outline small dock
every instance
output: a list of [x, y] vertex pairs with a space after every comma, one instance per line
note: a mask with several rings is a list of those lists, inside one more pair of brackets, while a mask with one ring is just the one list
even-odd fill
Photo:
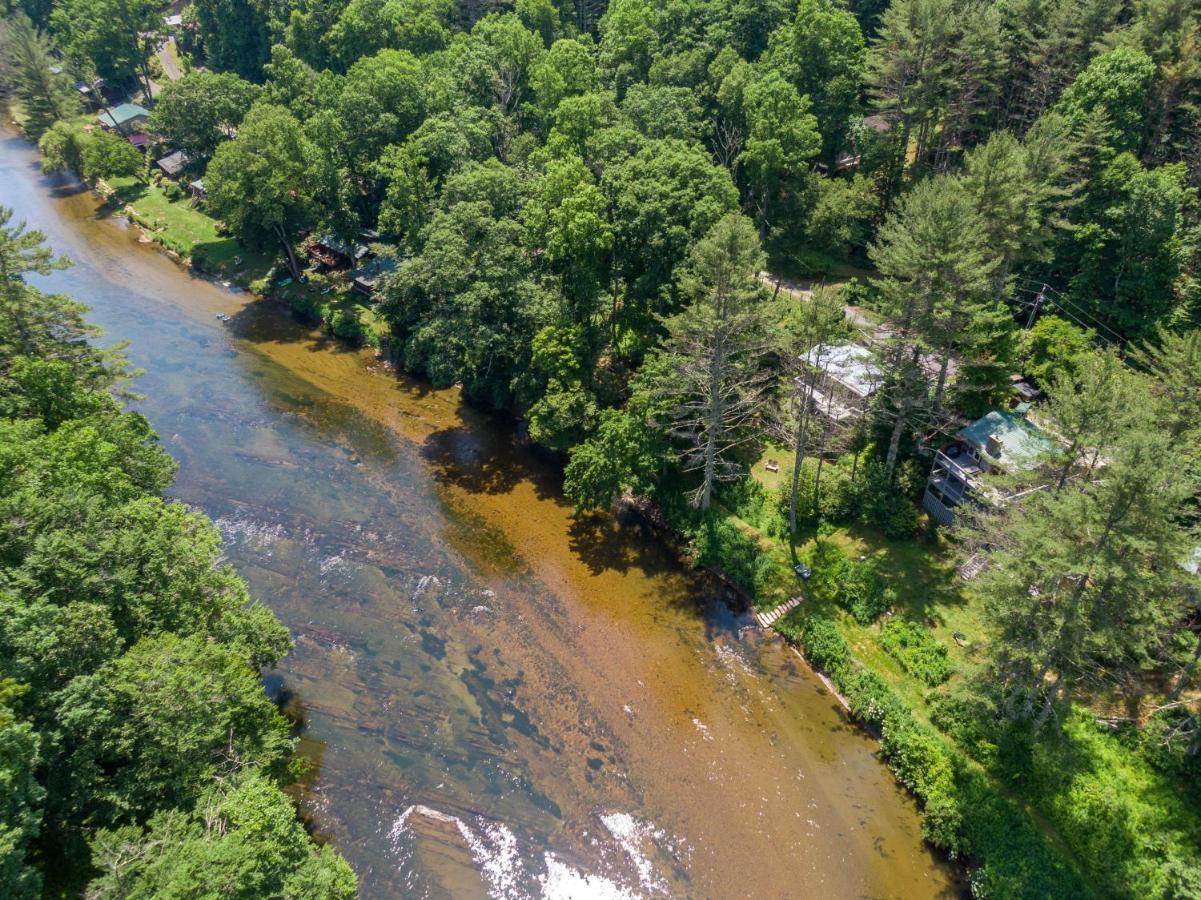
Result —
[[772, 609], [766, 612], [762, 611], [754, 613], [757, 619], [762, 628], [769, 628], [778, 620], [803, 602], [803, 598], [798, 595]]

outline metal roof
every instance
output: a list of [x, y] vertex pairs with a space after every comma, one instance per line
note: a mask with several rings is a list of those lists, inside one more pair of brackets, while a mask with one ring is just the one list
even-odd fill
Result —
[[149, 113], [144, 107], [133, 103], [124, 103], [116, 107], [103, 111], [98, 117], [103, 125], [111, 127], [117, 127], [139, 117], [148, 117]]
[[[1034, 465], [1040, 457], [1053, 450], [1055, 444], [1048, 436], [1021, 415], [1010, 411], [994, 410], [957, 432], [957, 439], [971, 445], [993, 466], [1005, 468], [1028, 468]], [[994, 446], [990, 451], [990, 439]]]
[[811, 365], [819, 371], [824, 371], [829, 376], [860, 397], [868, 397], [879, 387], [883, 376], [882, 370], [877, 366], [869, 349], [856, 344], [845, 344], [832, 346], [822, 345], [817, 347]]

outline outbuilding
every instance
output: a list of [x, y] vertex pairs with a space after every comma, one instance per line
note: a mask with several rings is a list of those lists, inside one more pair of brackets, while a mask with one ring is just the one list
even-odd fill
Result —
[[156, 165], [168, 178], [175, 179], [181, 175], [185, 168], [188, 162], [188, 156], [182, 151], [177, 150], [157, 160]]
[[870, 350], [858, 344], [849, 343], [838, 345], [820, 345], [801, 361], [813, 372], [814, 380], [813, 399], [816, 410], [834, 421], [843, 421], [858, 418], [865, 410], [869, 399], [883, 381], [883, 373]]
[[99, 114], [97, 118], [100, 125], [107, 130], [113, 130], [123, 135], [127, 135], [144, 126], [149, 118], [149, 111], [137, 104], [131, 103], [124, 103], [105, 110]]

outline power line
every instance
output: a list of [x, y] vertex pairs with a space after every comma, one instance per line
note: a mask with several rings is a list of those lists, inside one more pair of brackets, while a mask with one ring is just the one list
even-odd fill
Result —
[[[1102, 331], [1106, 333], [1107, 339], [1122, 345], [1130, 342], [1128, 337], [1119, 332], [1102, 321], [1075, 302], [1071, 300], [1058, 290], [1046, 283], [1037, 281], [1024, 276], [1014, 276], [1018, 279], [1039, 286], [1039, 293], [1043, 298], [1045, 302], [1050, 302], [1057, 306], [1064, 314], [1083, 327], [1090, 328], [1095, 331]], [[1018, 288], [1028, 293], [1032, 293], [1031, 288]], [[1074, 316], [1068, 312], [1068, 306], [1076, 312]], [[1091, 323], [1087, 325], [1081, 319]]]

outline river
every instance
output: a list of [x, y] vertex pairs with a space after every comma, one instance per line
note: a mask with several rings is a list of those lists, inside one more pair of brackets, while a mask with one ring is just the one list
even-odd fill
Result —
[[31, 148], [6, 134], [0, 152], [0, 199], [76, 265], [39, 281], [86, 302], [110, 341], [128, 340], [143, 410], [180, 466], [173, 496], [208, 513], [225, 535], [228, 559], [293, 633], [296, 648], [266, 683], [303, 721], [301, 749], [313, 768], [295, 791], [316, 832], [336, 845], [359, 874], [362, 897], [707, 896], [933, 897], [957, 893], [951, 872], [922, 844], [917, 811], [874, 755], [874, 744], [846, 722], [834, 700], [787, 649], [732, 612], [638, 525], [601, 517], [574, 520], [553, 469], [520, 449], [504, 429], [463, 405], [454, 391], [436, 391], [390, 372], [372, 357], [323, 338], [279, 307], [192, 277], [117, 220], [97, 219], [95, 198], [66, 178], [42, 178]]

